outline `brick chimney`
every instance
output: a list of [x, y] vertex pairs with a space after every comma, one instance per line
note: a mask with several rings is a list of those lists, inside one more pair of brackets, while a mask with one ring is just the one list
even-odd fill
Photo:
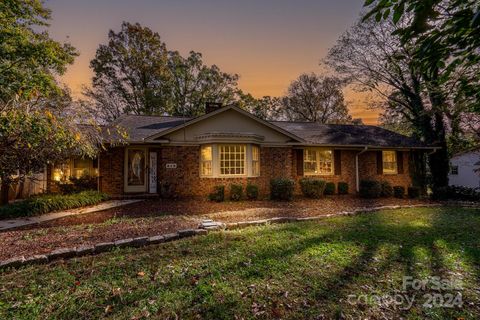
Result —
[[219, 109], [222, 108], [222, 103], [214, 102], [206, 102], [205, 111], [205, 113], [209, 113]]

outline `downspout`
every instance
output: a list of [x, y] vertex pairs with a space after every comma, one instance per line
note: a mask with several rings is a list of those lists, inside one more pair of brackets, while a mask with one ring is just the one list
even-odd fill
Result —
[[355, 155], [355, 159], [356, 175], [356, 191], [359, 192], [359, 172], [359, 155], [367, 151], [368, 150], [368, 146], [365, 146], [363, 150]]

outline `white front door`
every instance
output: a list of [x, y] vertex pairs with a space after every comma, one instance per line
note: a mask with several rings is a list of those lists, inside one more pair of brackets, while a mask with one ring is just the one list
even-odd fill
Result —
[[146, 192], [147, 188], [146, 161], [147, 149], [140, 147], [130, 147], [126, 148], [125, 157], [125, 171], [124, 175], [125, 179], [125, 192]]

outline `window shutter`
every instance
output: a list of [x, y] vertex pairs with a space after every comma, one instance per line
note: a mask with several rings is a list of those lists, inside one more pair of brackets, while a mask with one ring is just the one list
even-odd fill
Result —
[[396, 155], [397, 159], [397, 170], [398, 174], [403, 174], [404, 172], [403, 151], [397, 151]]
[[383, 175], [383, 158], [382, 151], [377, 151], [376, 157], [377, 167], [377, 174], [381, 175], [382, 173]]
[[334, 174], [337, 175], [341, 175], [341, 150], [334, 150]]
[[299, 176], [303, 176], [304, 174], [304, 150], [302, 149], [296, 149], [296, 156], [297, 174]]

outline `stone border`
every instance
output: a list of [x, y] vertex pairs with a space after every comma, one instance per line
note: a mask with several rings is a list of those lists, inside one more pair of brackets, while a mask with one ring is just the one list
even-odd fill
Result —
[[276, 217], [274, 218], [225, 224], [220, 222], [215, 222], [211, 220], [205, 220], [203, 225], [201, 224], [198, 229], [185, 229], [172, 233], [147, 237], [142, 237], [122, 239], [112, 242], [98, 243], [94, 245], [88, 245], [71, 248], [60, 248], [43, 255], [35, 255], [27, 257], [23, 256], [16, 257], [6, 260], [0, 262], [0, 269], [15, 268], [26, 265], [46, 263], [61, 259], [67, 259], [89, 255], [93, 255], [109, 251], [114, 248], [131, 247], [140, 247], [149, 245], [169, 242], [184, 238], [200, 235], [204, 235], [211, 231], [220, 230], [232, 230], [244, 228], [252, 226], [257, 226], [278, 223], [283, 223], [309, 221], [319, 220], [332, 217], [343, 216], [351, 216], [359, 214], [379, 211], [383, 210], [428, 207], [459, 206], [480, 208], [478, 204], [474, 203], [468, 203], [451, 202], [447, 203], [424, 204], [412, 205], [399, 205], [361, 208], [351, 211], [343, 211], [338, 213], [309, 217]]

